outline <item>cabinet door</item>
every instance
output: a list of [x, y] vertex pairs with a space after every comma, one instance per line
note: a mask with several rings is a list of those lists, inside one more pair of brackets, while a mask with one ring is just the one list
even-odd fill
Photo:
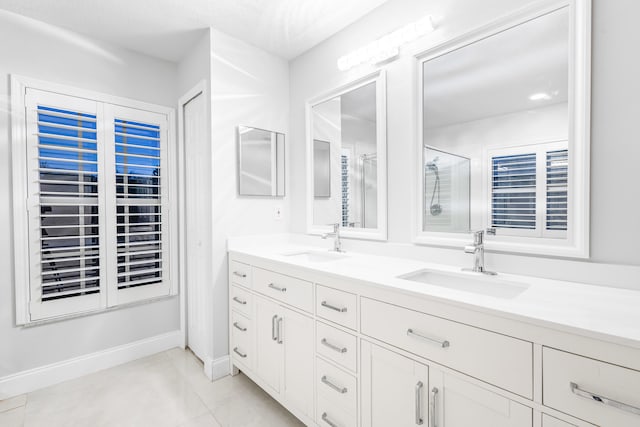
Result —
[[256, 339], [255, 364], [255, 370], [257, 375], [273, 389], [276, 393], [280, 393], [280, 381], [282, 373], [283, 361], [283, 345], [279, 343], [277, 327], [278, 319], [282, 316], [283, 310], [279, 305], [260, 297], [255, 297], [255, 304], [256, 314], [255, 321]]
[[542, 426], [545, 427], [576, 427], [575, 425], [567, 423], [556, 418], [543, 414], [542, 417]]
[[432, 416], [429, 427], [532, 427], [532, 409], [471, 383], [464, 378], [442, 372], [432, 368], [429, 375], [429, 403], [432, 410]]
[[362, 426], [367, 427], [410, 427], [420, 425], [427, 425], [428, 415], [427, 399], [428, 389], [428, 367], [410, 359], [362, 340]]
[[288, 309], [282, 308], [282, 315], [279, 319], [278, 327], [284, 352], [284, 388], [283, 392], [286, 402], [292, 405], [309, 417], [313, 417], [314, 351], [314, 324], [312, 319]]

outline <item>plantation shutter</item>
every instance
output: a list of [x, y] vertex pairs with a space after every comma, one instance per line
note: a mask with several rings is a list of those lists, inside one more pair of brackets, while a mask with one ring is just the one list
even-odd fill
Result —
[[110, 208], [114, 214], [110, 220], [109, 228], [112, 234], [113, 248], [110, 253], [112, 279], [108, 281], [113, 290], [109, 296], [110, 306], [170, 294], [169, 255], [169, 201], [168, 196], [169, 168], [167, 160], [167, 119], [165, 115], [153, 113], [123, 107], [109, 106], [106, 119], [110, 122], [112, 149], [110, 155], [114, 161], [111, 187]]
[[28, 210], [30, 319], [35, 320], [98, 309], [104, 304], [105, 282], [103, 224], [101, 218], [104, 200], [99, 188], [104, 178], [104, 172], [100, 166], [103, 140], [99, 130], [96, 102], [27, 88], [25, 101]]
[[519, 154], [496, 156], [491, 159], [492, 186], [491, 207], [491, 227], [496, 228], [527, 230], [536, 230], [536, 161], [536, 152]]
[[568, 150], [562, 150], [550, 151], [546, 153], [546, 171], [547, 195], [546, 230], [567, 231], [568, 211]]
[[524, 146], [496, 149], [489, 152], [490, 170], [490, 225], [498, 234], [503, 235], [556, 238], [565, 238], [568, 227], [568, 155], [567, 142], [563, 141]]

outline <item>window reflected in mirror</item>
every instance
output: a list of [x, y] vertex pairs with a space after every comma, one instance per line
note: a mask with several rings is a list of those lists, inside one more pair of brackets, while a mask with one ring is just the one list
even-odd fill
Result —
[[568, 170], [572, 154], [569, 148], [569, 7], [564, 7], [461, 47], [427, 59], [422, 64], [423, 94], [423, 175], [422, 228], [428, 232], [467, 233], [471, 230], [492, 228], [498, 236], [515, 236], [553, 238], [565, 238], [571, 225], [568, 218], [569, 181]]

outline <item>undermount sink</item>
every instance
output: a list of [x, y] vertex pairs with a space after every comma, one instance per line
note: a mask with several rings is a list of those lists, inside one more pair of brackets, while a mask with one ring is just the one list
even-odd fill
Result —
[[332, 251], [309, 250], [305, 251], [281, 254], [284, 256], [310, 262], [318, 263], [323, 262], [327, 262], [340, 260], [348, 258], [349, 256], [343, 253]]
[[398, 278], [411, 281], [457, 290], [478, 294], [507, 299], [514, 298], [528, 289], [529, 285], [522, 283], [503, 280], [494, 276], [487, 276], [476, 273], [460, 273], [460, 274], [427, 270], [421, 270], [397, 277]]

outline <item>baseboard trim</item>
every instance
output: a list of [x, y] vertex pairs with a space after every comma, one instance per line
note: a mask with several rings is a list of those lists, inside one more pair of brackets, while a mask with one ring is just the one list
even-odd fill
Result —
[[177, 347], [182, 345], [182, 335], [180, 331], [175, 331], [89, 354], [36, 368], [0, 378], [0, 400], [2, 400], [92, 373]]
[[230, 357], [227, 355], [216, 359], [208, 358], [204, 361], [204, 366], [205, 374], [210, 380], [214, 381], [224, 377], [230, 375], [231, 372], [230, 367]]

